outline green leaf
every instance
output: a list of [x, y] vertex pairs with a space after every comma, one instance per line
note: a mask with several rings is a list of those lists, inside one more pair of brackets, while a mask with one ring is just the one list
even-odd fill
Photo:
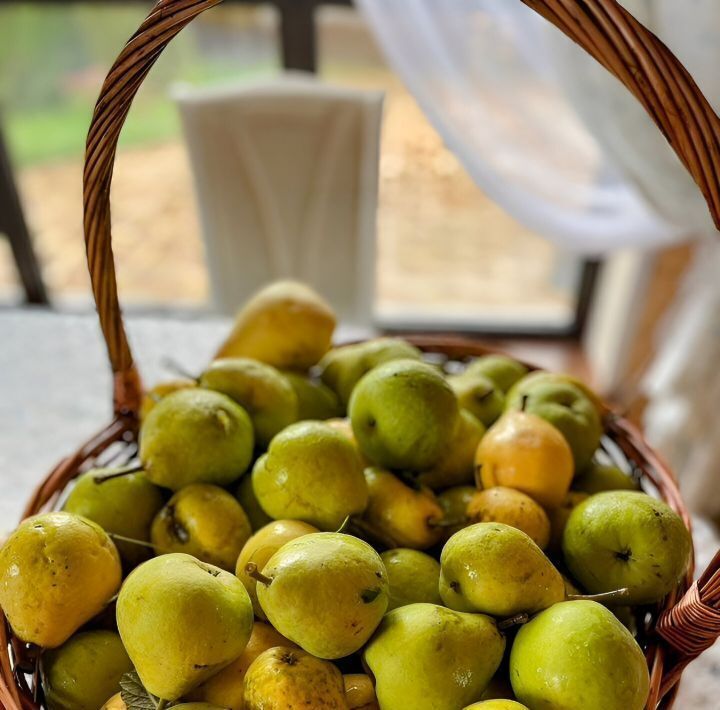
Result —
[[158, 700], [145, 689], [138, 675], [134, 670], [123, 675], [119, 683], [121, 690], [121, 697], [128, 710], [155, 710], [158, 706]]

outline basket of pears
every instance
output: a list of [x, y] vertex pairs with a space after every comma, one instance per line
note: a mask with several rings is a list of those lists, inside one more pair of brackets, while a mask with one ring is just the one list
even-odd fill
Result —
[[[681, 672], [720, 635], [720, 556], [694, 581], [690, 522], [674, 477], [631, 424], [603, 403], [586, 384], [568, 375], [541, 371], [465, 339], [450, 337], [379, 338], [348, 344], [335, 344], [336, 317], [330, 304], [304, 283], [273, 282], [244, 303], [227, 338], [203, 372], [144, 389], [128, 342], [118, 301], [112, 249], [109, 195], [117, 140], [136, 92], [163, 48], [190, 20], [220, 0], [160, 0], [122, 51], [104, 84], [88, 134], [84, 186], [84, 228], [93, 292], [114, 378], [114, 418], [108, 426], [52, 470], [28, 502], [20, 524], [0, 548], [0, 706], [6, 710], [218, 710], [656, 710], [672, 706]], [[623, 81], [650, 112], [706, 195], [714, 218], [720, 214], [719, 120], [675, 56], [613, 0], [523, 0], [573, 38]]]

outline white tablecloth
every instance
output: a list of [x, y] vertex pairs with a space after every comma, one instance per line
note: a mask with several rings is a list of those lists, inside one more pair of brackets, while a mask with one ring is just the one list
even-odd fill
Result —
[[[29, 309], [0, 311], [0, 531], [13, 528], [32, 489], [60, 458], [74, 451], [80, 444], [111, 420], [111, 380], [103, 343], [95, 314], [72, 315]], [[127, 319], [131, 343], [144, 380], [149, 384], [173, 375], [163, 364], [168, 356], [191, 372], [197, 372], [206, 364], [226, 333], [229, 322], [220, 319], [198, 318], [164, 318], [136, 316]], [[693, 664], [685, 673], [677, 710], [720, 708], [720, 646], [716, 646]], [[696, 521], [695, 534], [699, 570], [705, 567], [720, 544], [715, 530], [704, 521]]]

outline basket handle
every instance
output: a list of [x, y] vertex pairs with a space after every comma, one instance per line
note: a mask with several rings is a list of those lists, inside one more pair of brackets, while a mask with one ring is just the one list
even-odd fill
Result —
[[[720, 229], [720, 121], [687, 71], [665, 45], [614, 0], [521, 0], [556, 26], [587, 51], [613, 74], [638, 98], [665, 136], [704, 194], [716, 225]], [[94, 296], [114, 378], [114, 403], [116, 415], [136, 417], [140, 405], [142, 386], [127, 339], [118, 298], [111, 238], [110, 190], [118, 138], [136, 92], [166, 45], [195, 17], [222, 0], [159, 0], [138, 30], [126, 44], [104, 82], [93, 115], [87, 139], [84, 174], [84, 228], [87, 258]]]

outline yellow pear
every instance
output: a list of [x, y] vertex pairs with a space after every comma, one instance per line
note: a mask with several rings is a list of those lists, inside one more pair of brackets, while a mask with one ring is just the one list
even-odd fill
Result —
[[329, 349], [336, 323], [335, 314], [326, 301], [307, 285], [293, 281], [277, 281], [260, 290], [238, 311], [232, 331], [215, 357], [245, 357], [257, 359], [280, 369], [306, 370], [316, 364]]
[[330, 662], [318, 659], [300, 649], [277, 647], [268, 650], [258, 656], [248, 669], [245, 680], [244, 699], [244, 710], [287, 710], [291, 708], [308, 708], [330, 710], [347, 710], [343, 677], [339, 670]]
[[102, 706], [101, 710], [127, 710], [127, 707], [122, 699], [121, 694], [117, 693], [107, 700], [107, 702]]
[[261, 571], [268, 561], [285, 543], [307, 534], [319, 532], [317, 528], [307, 523], [296, 520], [278, 520], [270, 523], [258, 530], [247, 542], [243, 547], [237, 560], [236, 574], [247, 590], [252, 602], [255, 614], [259, 619], [266, 619], [265, 614], [259, 604], [257, 597], [257, 580], [246, 572], [247, 563], [254, 563]]
[[142, 422], [159, 401], [168, 395], [180, 390], [197, 387], [197, 382], [188, 378], [180, 378], [173, 380], [159, 383], [143, 394], [139, 416]]
[[102, 610], [120, 587], [122, 574], [119, 554], [112, 541], [99, 525], [83, 517], [64, 512], [55, 512], [30, 517], [21, 524], [0, 550], [0, 605], [13, 631], [22, 641], [46, 648], [55, 648], [61, 645], [79, 628]]
[[350, 710], [380, 710], [377, 699], [374, 685], [370, 677], [365, 674], [348, 674], [343, 676], [347, 704]]
[[476, 480], [479, 487], [486, 488], [504, 486], [522, 491], [546, 508], [553, 508], [560, 505], [568, 491], [573, 477], [574, 467], [572, 452], [563, 435], [552, 425], [538, 416], [521, 411], [512, 411], [504, 414], [488, 431], [481, 441], [476, 454]]
[[540, 505], [527, 495], [515, 489], [500, 486], [476, 492], [467, 507], [467, 516], [470, 523], [497, 522], [512, 526], [524, 532], [542, 549], [548, 546], [551, 532], [551, 525], [547, 514]]
[[274, 629], [270, 624], [260, 621], [255, 621], [249, 642], [242, 654], [238, 659], [190, 693], [187, 697], [188, 700], [208, 702], [232, 710], [243, 710], [244, 706], [243, 700], [244, 680], [249, 667], [260, 654], [269, 649], [279, 647], [294, 649], [298, 647]]
[[364, 471], [369, 493], [368, 504], [359, 523], [369, 534], [390, 547], [401, 547], [421, 550], [431, 547], [442, 539], [444, 529], [437, 524], [443, 520], [443, 509], [430, 489], [420, 486], [412, 488], [391, 472], [378, 467], [369, 467]]

